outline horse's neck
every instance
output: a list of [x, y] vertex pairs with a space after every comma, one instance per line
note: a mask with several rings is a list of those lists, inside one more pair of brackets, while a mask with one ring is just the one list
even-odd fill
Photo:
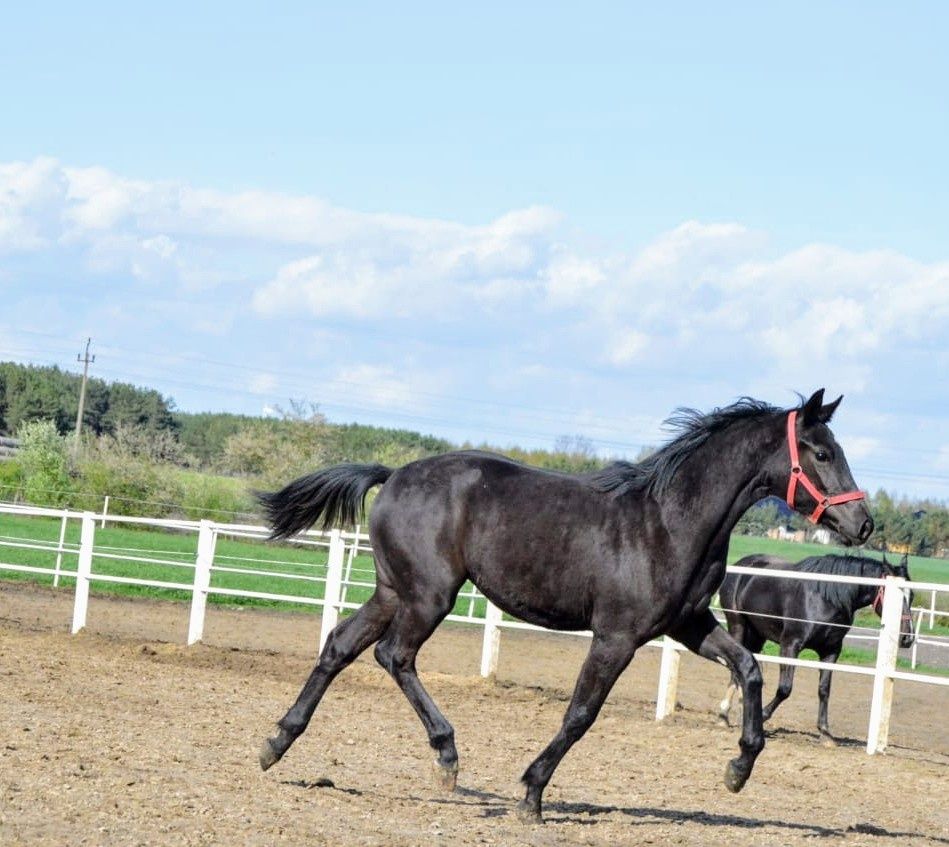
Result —
[[[851, 617], [853, 617], [859, 609], [869, 606], [874, 603], [879, 587], [875, 585], [870, 586], [860, 585], [856, 585], [854, 595], [852, 606], [852, 613]], [[885, 577], [885, 571], [881, 568], [878, 573], [866, 573], [864, 568], [860, 568], [859, 572], [853, 575], [880, 579]]]
[[736, 425], [713, 435], [682, 464], [673, 490], [668, 491], [663, 506], [664, 519], [671, 536], [680, 539], [683, 546], [679, 553], [688, 560], [724, 558], [730, 534], [741, 515], [753, 504], [771, 492], [763, 467], [779, 444], [775, 426], [769, 421]]

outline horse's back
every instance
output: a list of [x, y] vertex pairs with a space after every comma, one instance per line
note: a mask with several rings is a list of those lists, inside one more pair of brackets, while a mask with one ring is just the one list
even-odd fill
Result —
[[[719, 590], [719, 596], [723, 604], [732, 606], [741, 585], [742, 587], [755, 579], [754, 575], [735, 573], [728, 570]], [[792, 563], [778, 556], [763, 554], [753, 554], [739, 559], [733, 566], [766, 569], [785, 569], [794, 567]]]
[[[612, 581], [623, 579], [620, 562], [629, 559], [628, 543], [620, 528], [630, 519], [610, 495], [595, 489], [585, 477], [530, 467], [499, 455], [477, 451], [458, 451], [415, 462], [396, 470], [381, 489], [369, 518], [374, 547], [383, 555], [382, 570], [408, 569], [427, 582], [451, 574], [451, 584], [469, 577], [485, 595], [507, 611], [532, 622], [557, 628], [580, 629], [589, 626], [595, 595], [608, 591]], [[403, 580], [399, 574], [392, 575], [394, 582]]]

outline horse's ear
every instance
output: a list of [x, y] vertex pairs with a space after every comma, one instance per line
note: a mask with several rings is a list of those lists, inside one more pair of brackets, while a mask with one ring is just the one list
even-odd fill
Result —
[[802, 423], [806, 426], [812, 425], [821, 421], [821, 416], [824, 392], [823, 388], [816, 391], [804, 404], [801, 410], [801, 415]]
[[836, 400], [829, 404], [821, 406], [818, 416], [819, 421], [823, 423], [829, 423], [832, 417], [843, 398], [841, 394]]

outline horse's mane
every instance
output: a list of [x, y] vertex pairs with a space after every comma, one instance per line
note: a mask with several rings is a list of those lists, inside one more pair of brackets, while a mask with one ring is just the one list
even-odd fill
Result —
[[[809, 557], [787, 567], [799, 571], [846, 576], [881, 577], [885, 572], [883, 565], [879, 560], [864, 556], [830, 554], [826, 555]], [[856, 596], [868, 587], [863, 585], [820, 581], [812, 582], [808, 581], [808, 585], [830, 604], [852, 610]]]
[[663, 494], [683, 462], [699, 448], [712, 435], [739, 421], [762, 418], [783, 411], [767, 403], [748, 397], [743, 397], [731, 405], [705, 413], [689, 408], [679, 408], [664, 422], [664, 426], [680, 434], [655, 453], [637, 463], [617, 461], [590, 475], [587, 481], [598, 490], [619, 496], [630, 491], [644, 491], [658, 497]]

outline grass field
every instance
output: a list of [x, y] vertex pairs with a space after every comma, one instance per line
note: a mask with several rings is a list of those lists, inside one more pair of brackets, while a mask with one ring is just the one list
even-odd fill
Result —
[[[328, 552], [327, 547], [300, 546], [218, 537], [211, 586], [317, 599], [322, 599]], [[96, 530], [93, 573], [191, 585], [197, 542], [196, 532], [127, 528], [108, 524]], [[52, 584], [56, 552], [8, 546], [4, 543], [39, 543], [55, 546], [59, 541], [60, 520], [2, 513], [0, 517], [0, 562], [49, 568], [50, 576], [0, 571], [1, 579], [31, 579], [43, 584]], [[730, 546], [729, 564], [751, 553], [775, 554], [796, 562], [805, 556], [847, 551], [839, 548], [735, 535]], [[192, 596], [188, 590], [93, 582], [93, 591], [186, 600]], [[911, 556], [910, 569], [914, 580], [949, 583], [949, 562]], [[80, 530], [79, 521], [68, 522], [60, 584], [71, 588], [70, 572], [75, 572]], [[274, 606], [316, 612], [317, 606], [254, 598], [236, 598], [212, 593], [208, 599], [213, 603]], [[352, 559], [352, 581], [373, 583], [374, 579], [372, 556], [361, 554]], [[485, 600], [459, 596], [454, 613], [484, 615]], [[348, 586], [345, 600], [356, 603], [365, 602], [372, 590], [367, 586]], [[872, 663], [873, 652], [847, 648], [841, 660]], [[872, 612], [858, 616], [857, 624], [876, 626], [878, 622]], [[937, 607], [949, 610], [949, 593], [942, 594]], [[949, 626], [938, 624], [933, 633], [949, 635]], [[223, 568], [240, 569], [242, 573], [226, 572]], [[150, 561], [135, 561], [132, 556]]]

